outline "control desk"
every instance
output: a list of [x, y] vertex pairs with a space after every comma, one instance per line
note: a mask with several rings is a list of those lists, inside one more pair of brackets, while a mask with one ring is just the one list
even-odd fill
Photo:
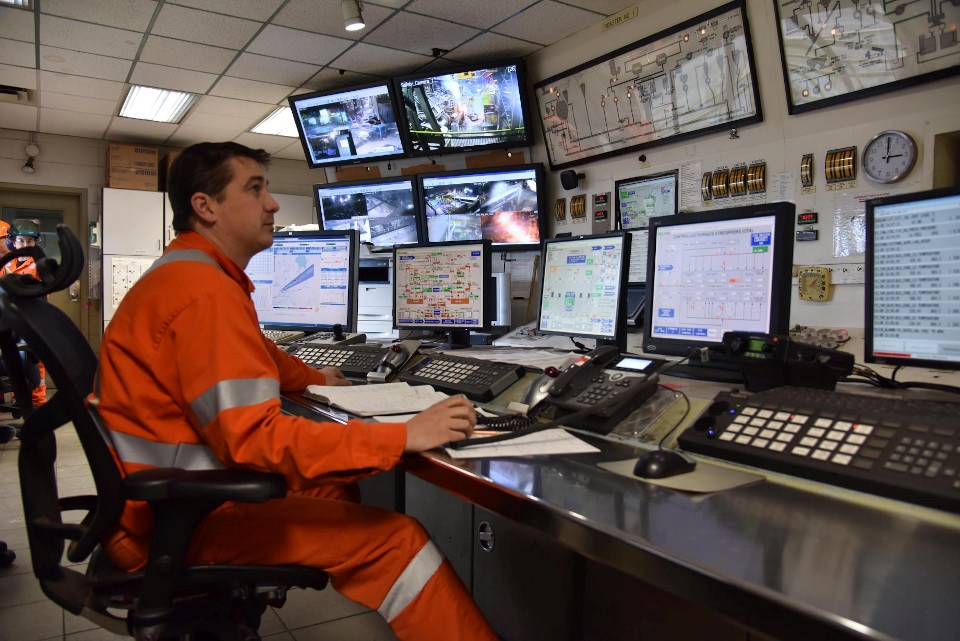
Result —
[[[575, 435], [599, 448], [597, 453], [557, 456], [460, 460], [438, 451], [405, 459], [406, 488], [435, 486], [472, 504], [477, 512], [456, 529], [450, 525], [452, 510], [412, 509], [445, 550], [500, 633], [512, 638], [611, 638], [609, 630], [644, 629], [641, 590], [594, 580], [578, 559], [634, 581], [734, 623], [740, 629], [779, 639], [867, 639], [944, 640], [960, 638], [960, 612], [954, 603], [960, 587], [960, 517], [955, 513], [697, 455], [700, 465], [754, 472], [765, 480], [712, 494], [687, 492], [604, 470], [598, 465], [629, 459], [654, 446], [648, 438], [629, 438], [629, 430], [617, 430], [606, 436], [578, 430]], [[562, 604], [545, 605], [543, 616], [526, 627], [501, 611], [515, 607], [518, 617], [538, 617], [536, 608], [512, 603], [504, 583], [490, 580], [484, 575], [501, 571], [486, 553], [516, 543], [514, 528], [493, 547], [492, 514], [536, 536], [535, 554], [544, 554], [542, 541], [551, 542], [573, 555], [569, 562], [547, 564], [544, 574], [508, 572], [509, 580], [523, 582], [528, 596], [532, 586], [555, 599], [561, 590], [583, 590]], [[660, 383], [684, 390], [693, 403], [685, 424], [692, 424], [717, 394], [731, 386], [672, 378], [666, 372]], [[493, 405], [518, 398], [535, 377], [530, 373], [494, 399]], [[955, 384], [960, 376], [900, 370], [899, 381], [931, 376], [942, 383]], [[286, 410], [302, 413], [307, 402], [291, 397], [283, 402]], [[420, 501], [407, 497], [406, 506], [437, 505], [436, 500]], [[461, 542], [468, 560], [456, 560]], [[572, 577], [561, 577], [568, 564]], [[552, 630], [538, 637], [534, 629]], [[672, 638], [670, 632], [649, 638]]]

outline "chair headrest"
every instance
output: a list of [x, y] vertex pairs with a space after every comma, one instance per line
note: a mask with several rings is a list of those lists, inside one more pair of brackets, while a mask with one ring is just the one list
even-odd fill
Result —
[[6, 254], [0, 261], [0, 271], [8, 263], [20, 257], [31, 257], [37, 262], [37, 278], [24, 274], [5, 274], [0, 280], [0, 286], [13, 297], [28, 298], [37, 298], [66, 288], [78, 278], [83, 270], [84, 258], [81, 243], [67, 226], [60, 224], [56, 229], [61, 256], [61, 261], [46, 257], [42, 247], [25, 247]]

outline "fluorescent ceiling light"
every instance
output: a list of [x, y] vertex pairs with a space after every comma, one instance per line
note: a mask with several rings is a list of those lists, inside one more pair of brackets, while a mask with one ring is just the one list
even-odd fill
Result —
[[31, 0], [0, 0], [0, 4], [7, 5], [11, 5], [15, 7], [18, 7], [27, 9], [31, 8]]
[[281, 106], [276, 109], [270, 114], [253, 127], [250, 131], [253, 133], [291, 137], [296, 138], [299, 134], [290, 107], [286, 106]]
[[120, 110], [119, 116], [136, 119], [173, 123], [179, 123], [197, 96], [193, 94], [162, 89], [134, 85], [130, 89]]

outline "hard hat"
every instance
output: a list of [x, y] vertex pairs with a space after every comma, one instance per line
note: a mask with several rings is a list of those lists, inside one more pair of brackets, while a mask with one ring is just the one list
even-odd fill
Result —
[[16, 219], [9, 230], [9, 236], [30, 236], [39, 239], [41, 235], [39, 229], [39, 225], [37, 221], [26, 219]]

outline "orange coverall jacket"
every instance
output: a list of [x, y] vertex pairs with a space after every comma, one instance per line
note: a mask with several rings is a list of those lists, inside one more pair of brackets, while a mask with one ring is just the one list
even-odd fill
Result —
[[[25, 258], [19, 258], [8, 263], [3, 268], [6, 273], [15, 274], [26, 274], [38, 279], [36, 260], [30, 257]], [[42, 362], [38, 362], [40, 384], [31, 391], [32, 406], [37, 407], [43, 405], [46, 401], [46, 390], [45, 377], [46, 371]]]

